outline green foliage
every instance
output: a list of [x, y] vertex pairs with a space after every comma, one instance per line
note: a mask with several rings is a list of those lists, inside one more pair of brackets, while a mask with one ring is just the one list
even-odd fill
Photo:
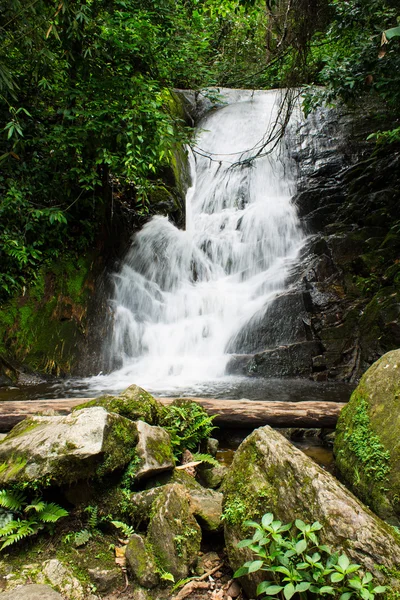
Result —
[[24, 538], [35, 535], [41, 530], [46, 529], [51, 531], [53, 524], [63, 517], [68, 515], [68, 512], [58, 505], [54, 503], [46, 503], [41, 499], [37, 498], [30, 503], [27, 502], [25, 495], [18, 491], [3, 490], [0, 491], [0, 506], [3, 510], [0, 514], [0, 542], [2, 542], [1, 550], [24, 539]]
[[195, 402], [187, 400], [179, 400], [164, 409], [160, 419], [160, 426], [167, 430], [170, 435], [173, 451], [176, 458], [179, 458], [182, 453], [185, 449], [192, 450], [196, 450], [203, 439], [207, 439], [215, 428], [213, 425], [213, 420], [215, 416], [209, 416], [203, 408]]
[[386, 450], [380, 440], [378, 435], [371, 430], [371, 425], [368, 413], [368, 404], [364, 399], [360, 399], [355, 409], [353, 417], [351, 430], [344, 435], [350, 449], [362, 464], [363, 472], [367, 480], [374, 480], [379, 482], [386, 479], [390, 471], [390, 452]]
[[134, 535], [135, 531], [133, 527], [125, 523], [120, 521], [112, 520], [111, 522], [116, 528], [121, 530], [125, 537], [128, 538], [132, 537]]
[[210, 454], [194, 452], [192, 456], [194, 461], [200, 461], [215, 467], [218, 467], [220, 463], [212, 456]]
[[265, 572], [268, 579], [258, 585], [257, 592], [259, 596], [289, 600], [293, 597], [302, 599], [329, 596], [343, 600], [358, 598], [365, 600], [374, 600], [375, 595], [386, 592], [386, 586], [375, 586], [372, 581], [373, 577], [369, 572], [363, 573], [361, 565], [351, 564], [345, 553], [333, 553], [326, 545], [320, 544], [317, 532], [322, 529], [321, 523], [306, 524], [301, 519], [296, 520], [294, 526], [290, 523], [285, 525], [275, 519], [272, 513], [267, 513], [262, 517], [261, 524], [251, 521], [245, 521], [245, 526], [255, 529], [254, 537], [238, 542], [238, 548], [250, 548], [258, 558], [247, 562], [235, 572], [234, 578], [261, 571]]
[[[323, 90], [311, 90], [307, 92], [304, 105], [306, 113], [323, 102], [331, 102], [340, 99], [348, 103], [357, 103], [362, 96], [371, 96], [385, 103], [385, 109], [391, 109], [395, 115], [400, 105], [400, 64], [399, 41], [396, 37], [398, 27], [393, 27], [398, 19], [398, 13], [391, 0], [352, 0], [346, 3], [339, 0], [331, 0], [332, 17], [327, 32], [315, 34], [311, 44], [311, 56], [320, 66], [313, 83], [325, 86]], [[381, 35], [386, 32], [386, 39]]]

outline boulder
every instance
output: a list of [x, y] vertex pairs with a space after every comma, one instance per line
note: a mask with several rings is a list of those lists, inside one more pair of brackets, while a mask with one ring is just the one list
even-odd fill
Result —
[[47, 585], [36, 584], [19, 586], [10, 591], [7, 591], [0, 594], [1, 600], [63, 600], [63, 596]]
[[113, 569], [102, 569], [98, 567], [96, 568], [88, 569], [88, 574], [91, 581], [95, 584], [97, 592], [102, 593], [107, 593], [120, 586], [123, 583], [121, 570], [117, 568]]
[[222, 494], [213, 490], [205, 488], [192, 477], [182, 470], [175, 470], [173, 477], [173, 481], [177, 482], [185, 487], [188, 494], [190, 509], [201, 527], [205, 531], [216, 531], [221, 528], [222, 506], [222, 502], [223, 498]]
[[[292, 522], [298, 518], [310, 523], [318, 521], [323, 525], [319, 538], [334, 550], [345, 550], [352, 562], [360, 564], [374, 575], [378, 581], [392, 585], [395, 590], [400, 590], [400, 537], [395, 530], [376, 516], [331, 475], [325, 471], [294, 446], [279, 433], [266, 426], [254, 431], [239, 447], [223, 484], [225, 537], [229, 560], [233, 569], [237, 569], [253, 556], [248, 548], [237, 548], [237, 542], [248, 537], [249, 531], [243, 524], [246, 519], [259, 520], [264, 513], [271, 512], [284, 523]], [[255, 587], [259, 581], [257, 573], [246, 577], [243, 584], [249, 597], [255, 597]]]
[[162, 409], [162, 405], [148, 392], [136, 385], [132, 385], [118, 396], [107, 396], [94, 399], [78, 406], [75, 410], [85, 408], [96, 406], [101, 406], [109, 412], [114, 412], [134, 421], [141, 420], [152, 425], [158, 425], [160, 416]]
[[137, 438], [137, 429], [136, 424], [114, 413], [109, 413], [101, 406], [76, 411], [66, 416], [36, 416], [26, 419], [13, 428], [6, 438], [0, 442], [0, 484], [35, 481], [40, 483], [61, 485], [96, 476], [103, 476], [127, 465], [134, 455]]
[[210, 488], [215, 489], [219, 487], [222, 483], [227, 471], [227, 467], [221, 464], [217, 466], [212, 466], [205, 464], [198, 466], [197, 471], [199, 480], [206, 488]]
[[154, 557], [150, 549], [146, 548], [145, 539], [140, 535], [135, 534], [131, 537], [127, 546], [125, 555], [129, 568], [138, 584], [146, 588], [152, 588], [158, 585], [160, 581]]
[[342, 477], [351, 487], [355, 494], [371, 507], [376, 513], [396, 525], [400, 523], [400, 447], [399, 442], [400, 420], [400, 350], [394, 350], [384, 355], [367, 370], [347, 405], [340, 414], [337, 426], [334, 448], [336, 463]]
[[165, 430], [159, 427], [149, 425], [143, 421], [137, 421], [138, 441], [136, 448], [138, 459], [140, 460], [138, 469], [135, 476], [138, 480], [156, 475], [160, 473], [174, 468], [175, 462], [171, 447], [170, 436]]
[[41, 574], [39, 574], [38, 579], [49, 582], [53, 586], [60, 590], [63, 595], [69, 600], [88, 600], [88, 596], [87, 592], [77, 578], [73, 575], [71, 571], [57, 559], [52, 559], [45, 562]]
[[192, 514], [187, 493], [184, 487], [178, 484], [169, 484], [162, 487], [162, 491], [154, 503], [152, 509], [152, 517], [148, 529], [147, 542], [151, 547], [158, 565], [161, 570], [172, 574], [176, 581], [187, 577], [191, 567], [195, 564], [200, 547], [201, 537], [201, 530]]

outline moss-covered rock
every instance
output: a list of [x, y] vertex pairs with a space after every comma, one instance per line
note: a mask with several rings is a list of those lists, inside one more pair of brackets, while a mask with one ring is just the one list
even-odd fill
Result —
[[160, 579], [154, 558], [150, 547], [146, 547], [145, 539], [141, 536], [136, 534], [131, 537], [127, 546], [125, 555], [126, 557], [127, 563], [136, 581], [142, 586], [146, 588], [152, 588], [158, 585]]
[[138, 437], [136, 424], [114, 413], [108, 413], [101, 406], [77, 411], [65, 417], [52, 417], [36, 416], [21, 422], [0, 442], [0, 483], [5, 484], [35, 482], [35, 486], [61, 485], [88, 478], [100, 477], [125, 467], [133, 458]]
[[136, 454], [138, 458], [138, 467], [135, 476], [138, 480], [151, 477], [174, 468], [175, 462], [172, 450], [169, 434], [160, 427], [150, 425], [140, 420], [136, 422], [138, 434], [138, 443], [136, 447]]
[[162, 404], [155, 399], [152, 395], [143, 389], [136, 385], [132, 385], [118, 396], [109, 396], [97, 398], [80, 405], [74, 409], [77, 410], [84, 408], [96, 406], [102, 406], [109, 412], [113, 412], [134, 421], [141, 420], [151, 425], [158, 425], [160, 420], [160, 416], [163, 410]]
[[[236, 453], [231, 467], [223, 483], [225, 536], [229, 561], [235, 570], [254, 557], [248, 548], [237, 548], [237, 543], [248, 536], [249, 532], [244, 525], [245, 519], [259, 520], [264, 513], [271, 512], [284, 523], [291, 522], [298, 518], [310, 523], [319, 521], [323, 527], [319, 538], [334, 550], [344, 549], [353, 562], [358, 563], [373, 573], [377, 580], [392, 584], [395, 590], [400, 591], [400, 537], [392, 528], [377, 517], [332, 476], [297, 449], [279, 433], [266, 426], [256, 430], [242, 443]], [[255, 588], [258, 580], [255, 574], [243, 584], [250, 597], [255, 597]], [[386, 574], [393, 573], [393, 578]]]
[[364, 375], [346, 407], [342, 411], [338, 422], [334, 449], [337, 466], [342, 476], [357, 495], [382, 517], [398, 525], [400, 518], [400, 448], [399, 441], [400, 419], [400, 350], [395, 350], [386, 354], [370, 367]]
[[173, 474], [172, 481], [180, 484], [184, 486], [188, 492], [190, 508], [193, 514], [201, 527], [205, 531], [216, 531], [220, 529], [222, 524], [221, 518], [222, 516], [222, 501], [223, 497], [221, 493], [205, 488], [192, 477], [183, 470], [175, 470]]
[[201, 537], [201, 530], [192, 514], [187, 493], [184, 487], [178, 484], [170, 484], [163, 487], [161, 492], [152, 507], [152, 515], [148, 531], [147, 542], [152, 549], [157, 565], [161, 572], [170, 572], [176, 580], [187, 577], [191, 567], [195, 564], [200, 547]]

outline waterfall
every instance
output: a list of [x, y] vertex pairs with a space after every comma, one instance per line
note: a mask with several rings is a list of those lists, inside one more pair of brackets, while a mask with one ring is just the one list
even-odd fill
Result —
[[111, 302], [114, 318], [112, 337], [107, 343], [107, 352], [113, 358], [114, 372], [97, 378], [99, 389], [122, 388], [134, 383], [157, 392], [182, 390], [223, 377], [229, 356], [226, 352], [230, 342], [249, 320], [283, 290], [290, 263], [296, 255], [303, 238], [296, 212], [290, 200], [292, 193], [290, 172], [282, 144], [270, 154], [248, 161], [257, 153], [276, 120], [279, 103], [279, 93], [275, 91], [258, 92], [231, 90], [224, 92], [225, 105], [208, 113], [199, 124], [195, 147], [190, 159], [192, 174], [192, 186], [187, 193], [185, 230], [177, 229], [166, 217], [155, 216], [134, 236], [131, 247], [119, 272], [114, 275], [115, 292]]

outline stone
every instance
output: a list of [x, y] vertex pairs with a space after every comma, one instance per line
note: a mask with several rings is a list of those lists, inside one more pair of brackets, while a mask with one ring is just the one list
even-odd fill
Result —
[[[400, 578], [396, 574], [400, 572], [400, 537], [395, 530], [376, 516], [331, 475], [320, 467], [276, 431], [267, 426], [254, 431], [239, 447], [223, 484], [224, 500], [224, 521], [225, 539], [229, 561], [234, 571], [254, 556], [248, 548], [237, 548], [237, 542], [248, 537], [249, 530], [243, 526], [244, 520], [260, 520], [263, 514], [271, 512], [284, 523], [292, 522], [298, 518], [308, 523], [318, 521], [324, 526], [320, 533], [320, 540], [334, 550], [345, 550], [350, 560], [371, 572], [378, 581], [391, 585], [395, 591], [400, 590]], [[249, 598], [255, 598], [255, 589], [260, 576], [256, 573], [240, 580]]]
[[91, 580], [96, 586], [96, 590], [100, 593], [106, 593], [111, 591], [119, 586], [123, 583], [122, 577], [121, 570], [116, 568], [114, 569], [108, 569], [95, 568], [91, 569], [88, 569], [88, 574]]
[[217, 466], [203, 465], [199, 465], [197, 473], [198, 473], [198, 477], [202, 485], [208, 488], [215, 489], [219, 487], [222, 483], [227, 471], [227, 467], [221, 464]]
[[222, 506], [223, 497], [221, 493], [205, 488], [191, 476], [182, 470], [175, 470], [172, 480], [177, 483], [185, 487], [188, 495], [190, 508], [203, 531], [216, 531], [221, 528]]
[[313, 357], [321, 354], [322, 347], [320, 342], [316, 341], [305, 341], [291, 344], [262, 352], [254, 355], [233, 355], [227, 365], [226, 370], [229, 374], [239, 374], [263, 377], [281, 377], [308, 376], [312, 373], [312, 361]]
[[114, 412], [134, 421], [141, 420], [152, 425], [158, 425], [161, 412], [163, 408], [161, 403], [154, 398], [150, 393], [136, 385], [132, 385], [118, 396], [107, 396], [94, 399], [78, 406], [76, 409], [86, 408], [96, 406], [101, 406], [109, 412]]
[[337, 425], [334, 448], [336, 464], [341, 476], [354, 492], [379, 515], [398, 527], [400, 523], [400, 447], [399, 442], [400, 420], [400, 350], [393, 350], [383, 356], [366, 371], [348, 404], [341, 413]]
[[60, 485], [110, 473], [127, 465], [133, 457], [137, 438], [137, 427], [133, 422], [114, 413], [109, 413], [101, 406], [76, 411], [69, 415], [54, 417], [35, 416], [24, 420], [15, 427], [0, 444], [0, 484], [35, 481]]
[[62, 595], [52, 589], [49, 585], [39, 584], [30, 584], [28, 585], [18, 586], [12, 590], [1, 593], [0, 596], [1, 600], [64, 600]]
[[137, 455], [140, 460], [139, 467], [135, 475], [138, 480], [151, 477], [174, 468], [175, 463], [170, 440], [169, 433], [160, 427], [149, 425], [143, 421], [137, 421], [138, 441], [136, 448]]
[[234, 599], [241, 595], [241, 591], [242, 591], [240, 586], [237, 581], [232, 581], [226, 591], [226, 595], [229, 596]]
[[229, 343], [227, 350], [229, 354], [256, 353], [282, 345], [308, 341], [307, 328], [304, 320], [307, 315], [307, 308], [309, 304], [307, 292], [288, 292], [278, 296], [269, 304], [256, 313], [243, 327]]
[[162, 491], [154, 503], [152, 510], [152, 516], [148, 530], [147, 541], [151, 546], [157, 563], [162, 570], [171, 573], [176, 581], [187, 577], [191, 568], [195, 564], [200, 547], [201, 537], [201, 529], [192, 514], [187, 493], [182, 485], [174, 483], [163, 486]]
[[57, 559], [50, 559], [44, 563], [42, 573], [38, 575], [38, 580], [41, 576], [46, 581], [50, 582], [50, 584], [60, 590], [60, 592], [68, 598], [68, 600], [88, 600], [88, 595], [79, 580], [74, 576], [70, 570]]
[[157, 586], [160, 581], [155, 561], [150, 549], [146, 547], [145, 540], [141, 535], [135, 534], [130, 539], [125, 554], [128, 565], [135, 579], [142, 587], [151, 589]]

